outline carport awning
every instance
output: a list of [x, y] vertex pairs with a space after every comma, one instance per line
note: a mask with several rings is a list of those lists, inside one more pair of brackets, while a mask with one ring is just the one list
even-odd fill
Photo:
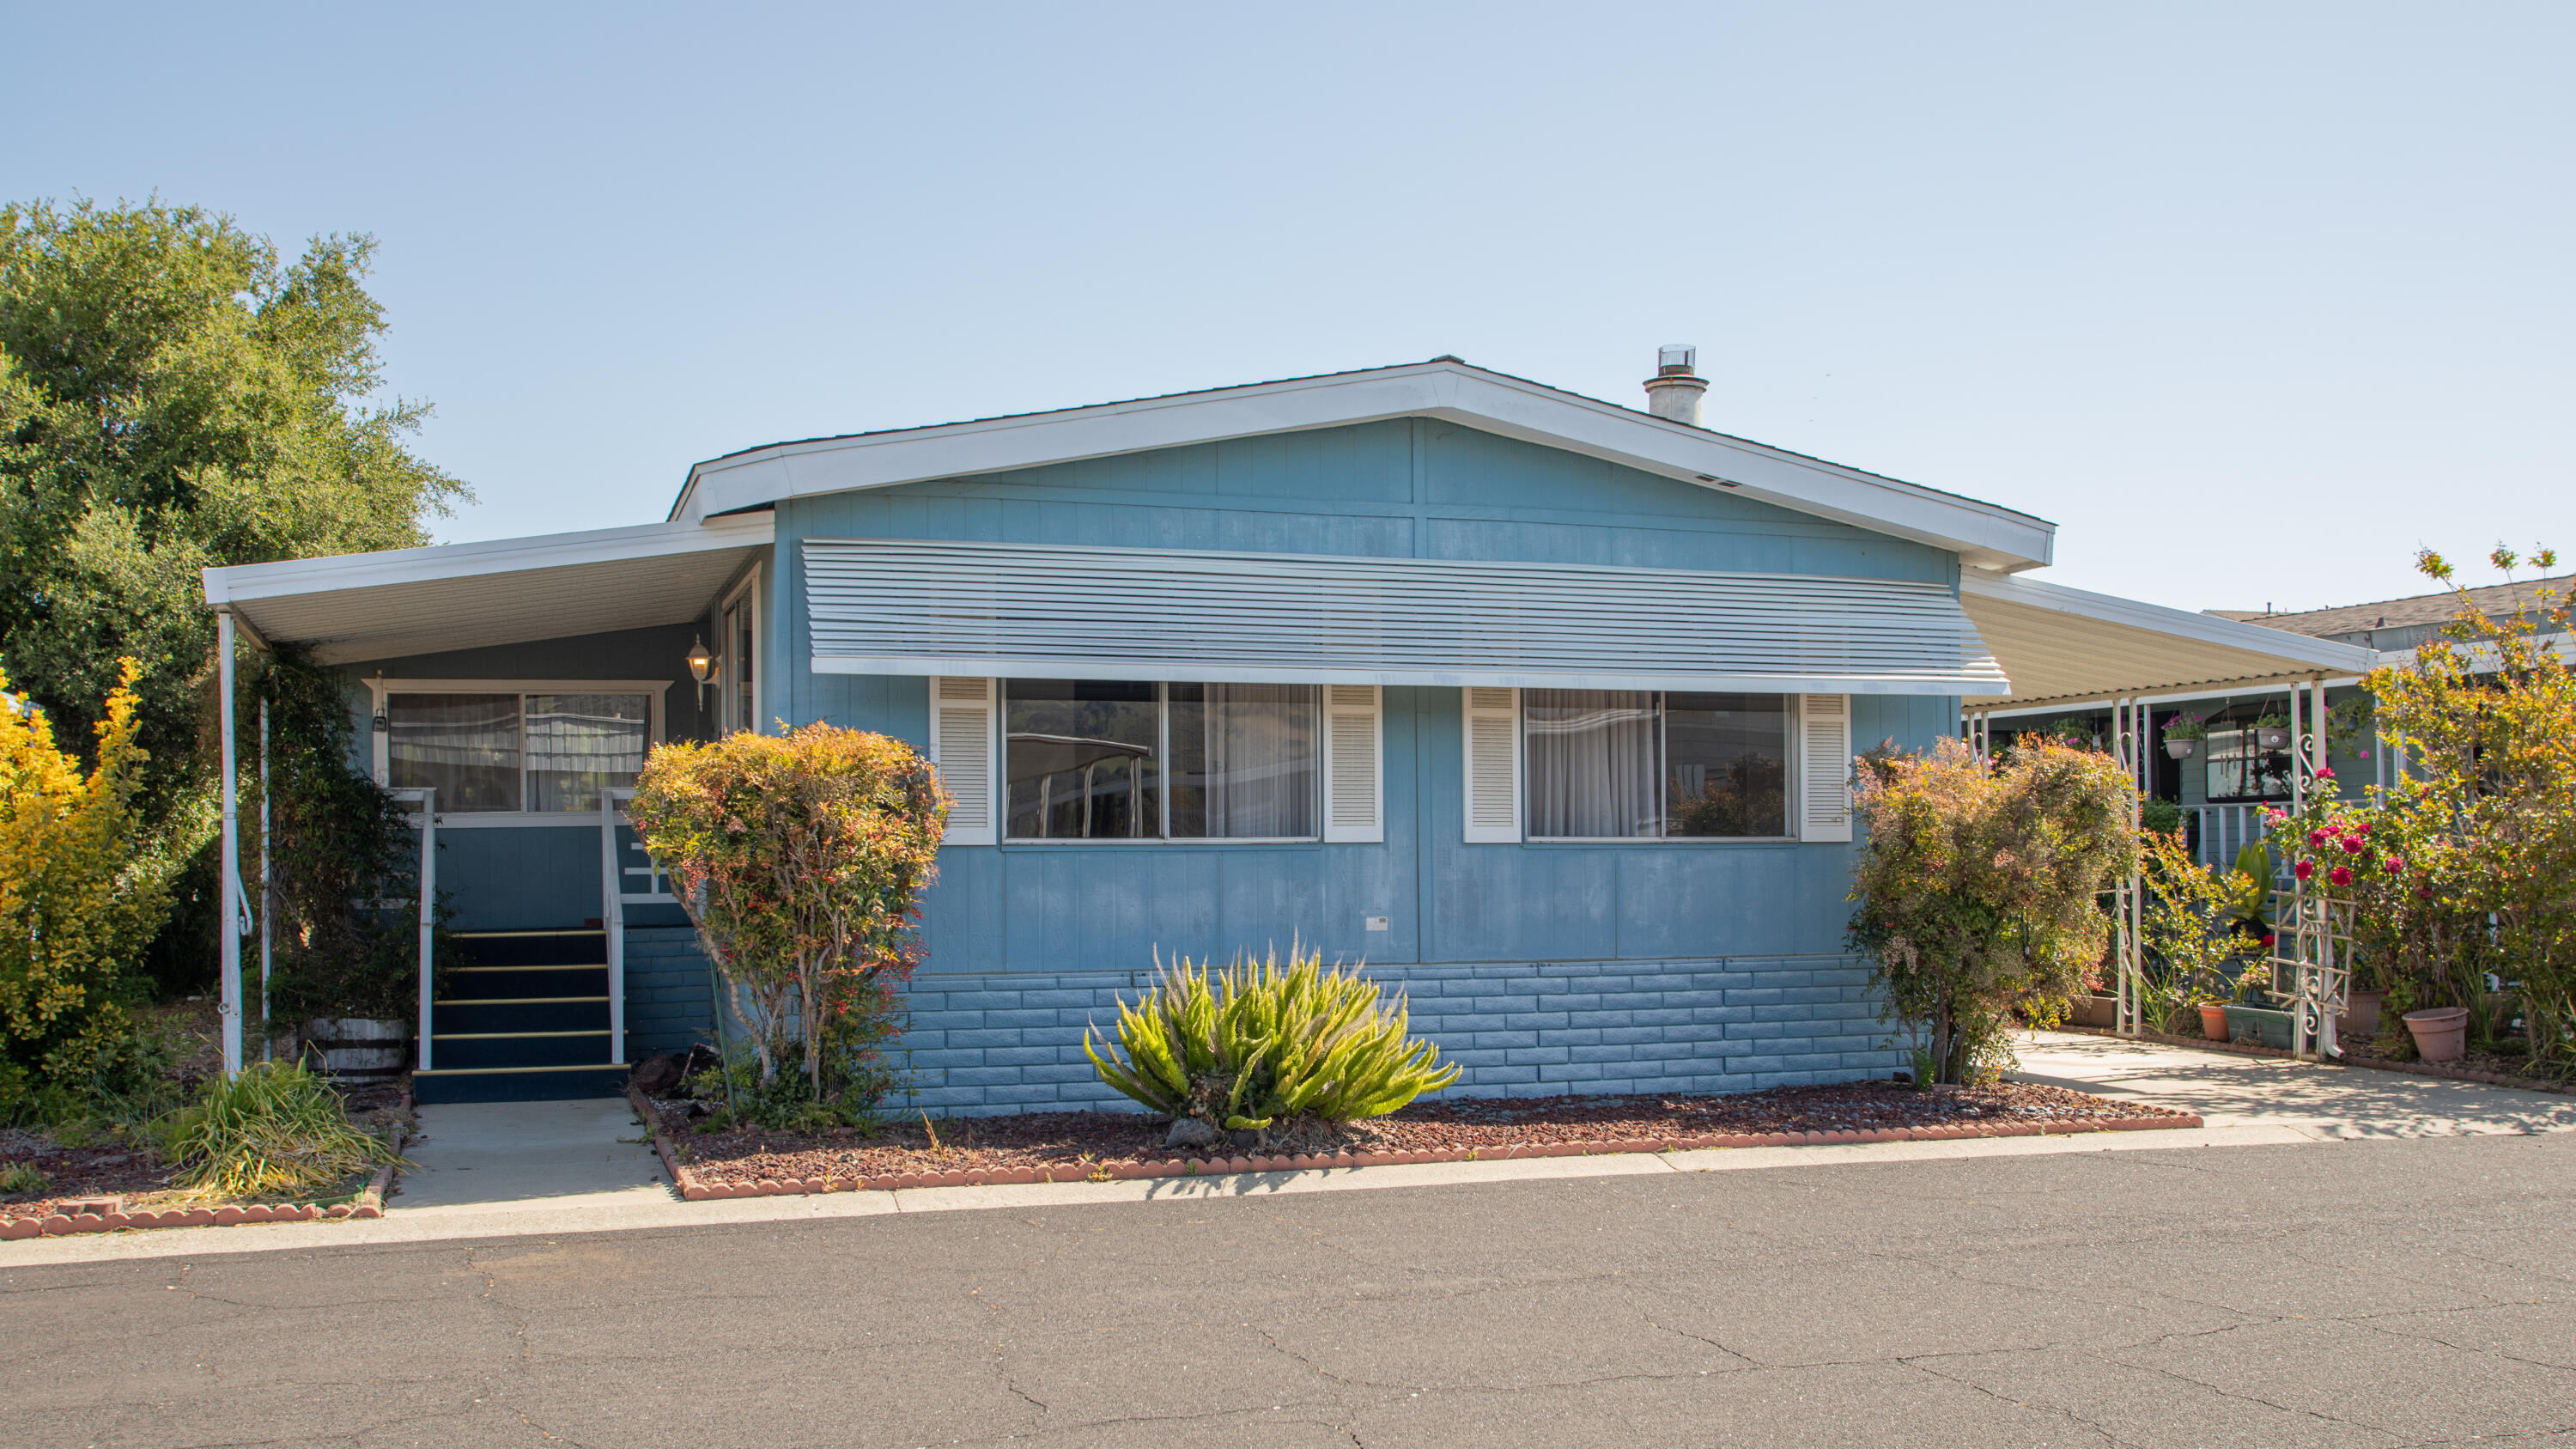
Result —
[[1974, 569], [1963, 571], [1961, 600], [1982, 637], [1991, 645], [2011, 683], [2007, 699], [1974, 701], [1976, 708], [1997, 709], [2273, 684], [2292, 679], [2363, 673], [2376, 665], [2379, 656], [2369, 649], [2201, 614], [2069, 588], [2017, 575], [1997, 575]]
[[803, 547], [814, 670], [830, 673], [1855, 693], [1998, 696], [2007, 688], [2002, 671], [1946, 584], [1892, 580], [1479, 561], [873, 540], [809, 540]]
[[712, 597], [774, 533], [771, 514], [699, 522], [664, 524], [205, 570], [207, 602], [230, 612], [265, 642], [304, 644], [318, 664], [346, 663], [678, 623], [701, 617]]

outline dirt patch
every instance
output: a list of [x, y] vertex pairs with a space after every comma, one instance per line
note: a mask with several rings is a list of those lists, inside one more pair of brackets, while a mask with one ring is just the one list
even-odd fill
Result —
[[[2027, 1082], [1926, 1093], [1890, 1082], [1771, 1089], [1759, 1093], [1461, 1099], [1415, 1104], [1387, 1118], [1300, 1133], [1296, 1140], [1220, 1150], [1268, 1155], [1452, 1151], [1676, 1140], [1715, 1136], [2129, 1121], [2189, 1114]], [[690, 1124], [687, 1102], [654, 1102], [660, 1128], [695, 1178], [711, 1184], [868, 1179], [1026, 1169], [1076, 1174], [1181, 1155], [1163, 1146], [1167, 1124], [1139, 1113], [1091, 1111], [899, 1122], [870, 1137], [850, 1128], [813, 1136], [748, 1130], [699, 1133]]]

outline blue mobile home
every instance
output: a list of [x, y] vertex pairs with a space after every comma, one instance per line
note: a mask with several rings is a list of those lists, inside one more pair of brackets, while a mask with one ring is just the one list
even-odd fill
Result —
[[896, 734], [929, 752], [958, 801], [928, 902], [906, 1045], [927, 1106], [975, 1113], [1111, 1101], [1081, 1053], [1082, 1030], [1166, 960], [1308, 944], [1410, 992], [1414, 1022], [1465, 1068], [1464, 1093], [1732, 1090], [1883, 1075], [1901, 1060], [1843, 938], [1852, 829], [1847, 783], [1854, 745], [1927, 746], [2011, 685], [1963, 598], [1963, 571], [2017, 601], [1986, 633], [2067, 614], [2008, 575], [2048, 561], [2052, 526], [2022, 514], [1703, 430], [1686, 358], [1650, 382], [1654, 412], [1625, 409], [1448, 360], [1050, 413], [767, 446], [697, 465], [665, 522], [638, 528], [209, 571], [209, 601], [257, 641], [294, 642], [347, 672], [386, 785], [433, 792], [439, 879], [466, 930], [506, 953], [553, 941], [611, 957], [607, 986], [563, 992], [551, 1010], [428, 1003], [423, 1098], [600, 1089], [618, 1063], [705, 1032], [708, 988], [689, 930], [602, 806], [653, 742], [822, 721]]

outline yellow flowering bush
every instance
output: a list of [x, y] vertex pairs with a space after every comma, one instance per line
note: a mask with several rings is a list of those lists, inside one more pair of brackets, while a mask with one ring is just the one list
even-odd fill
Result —
[[162, 875], [146, 866], [147, 833], [133, 806], [145, 753], [136, 745], [137, 664], [126, 659], [99, 725], [96, 764], [84, 773], [78, 759], [58, 747], [44, 713], [23, 703], [0, 702], [0, 1121], [73, 1117], [100, 1098], [134, 1092], [147, 1085], [154, 1068], [151, 1054], [128, 1009], [129, 969], [157, 931], [170, 906]]

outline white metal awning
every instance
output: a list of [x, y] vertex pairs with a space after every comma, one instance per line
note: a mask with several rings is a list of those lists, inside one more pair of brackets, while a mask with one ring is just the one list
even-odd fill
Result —
[[701, 616], [714, 594], [773, 534], [773, 516], [767, 513], [698, 523], [673, 523], [209, 569], [203, 578], [208, 603], [231, 614], [266, 642], [307, 644], [316, 662], [330, 664], [481, 647], [684, 622]]
[[1962, 578], [1961, 601], [2012, 682], [2007, 699], [1975, 701], [1975, 707], [1990, 710], [2097, 702], [2116, 698], [2271, 685], [2290, 680], [2363, 673], [2379, 662], [2374, 650], [2203, 614], [2079, 590], [2023, 576], [1965, 570]]
[[803, 547], [814, 670], [830, 673], [1600, 688], [1645, 688], [1993, 696], [2007, 691], [2003, 673], [1947, 585], [1910, 581], [1526, 563], [875, 540], [808, 540]]

